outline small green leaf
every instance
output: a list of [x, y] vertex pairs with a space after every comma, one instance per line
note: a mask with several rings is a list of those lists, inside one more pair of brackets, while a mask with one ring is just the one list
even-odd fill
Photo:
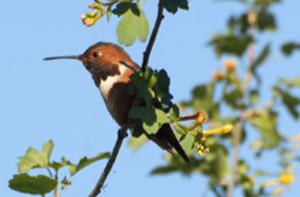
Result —
[[172, 122], [173, 122], [177, 119], [179, 118], [180, 113], [179, 109], [177, 105], [172, 105], [172, 106], [169, 113], [169, 117], [171, 121]]
[[256, 0], [252, 3], [256, 6], [266, 7], [272, 4], [278, 3], [282, 0]]
[[263, 144], [262, 143], [263, 148], [273, 148], [279, 144], [281, 139], [281, 137], [277, 129], [278, 117], [277, 113], [267, 110], [265, 110], [261, 112], [255, 115], [255, 116], [248, 120], [250, 124], [256, 128], [260, 133]]
[[131, 45], [138, 39], [143, 42], [146, 40], [149, 33], [149, 27], [147, 19], [143, 11], [141, 9], [139, 17], [132, 12], [132, 8], [124, 14], [122, 19], [121, 20], [118, 25], [117, 30], [118, 41], [122, 44], [123, 44], [127, 46]]
[[263, 49], [262, 51], [252, 64], [250, 66], [250, 70], [251, 68], [252, 72], [255, 72], [258, 66], [262, 64], [266, 59], [268, 56], [270, 52], [270, 44], [267, 44]]
[[258, 90], [254, 89], [255, 90], [250, 90], [249, 95], [249, 102], [253, 105], [257, 104], [259, 101], [259, 94]]
[[47, 162], [49, 162], [51, 155], [52, 152], [54, 147], [54, 144], [52, 140], [49, 140], [48, 142], [43, 145], [42, 150], [42, 154], [47, 158]]
[[279, 79], [279, 80], [278, 82], [283, 84], [287, 86], [288, 87], [300, 87], [300, 78], [295, 78], [293, 79]]
[[162, 110], [151, 107], [134, 107], [130, 110], [129, 114], [129, 118], [132, 119], [141, 120], [143, 124], [143, 128], [145, 129], [148, 134], [156, 134], [162, 125], [169, 122], [169, 120], [166, 114]]
[[177, 12], [178, 8], [185, 9], [186, 11], [189, 7], [188, 6], [188, 1], [186, 0], [163, 0], [163, 5], [166, 10], [171, 13], [174, 14]]
[[18, 163], [18, 171], [22, 173], [24, 172], [28, 172], [30, 170], [34, 168], [47, 167], [48, 165], [48, 161], [45, 155], [41, 154], [40, 152], [33, 148], [29, 148], [24, 156], [20, 158], [19, 162]]
[[158, 72], [158, 77], [157, 82], [155, 86], [155, 89], [159, 97], [163, 97], [169, 93], [170, 79], [167, 73], [164, 69], [163, 69]]
[[100, 160], [105, 159], [110, 157], [110, 153], [108, 152], [103, 152], [105, 153], [101, 153], [96, 156], [91, 158], [83, 157], [79, 162], [77, 165], [71, 164], [71, 163], [68, 165], [71, 176], [73, 176], [81, 170], [89, 165], [90, 165]]
[[300, 110], [299, 112], [298, 108], [300, 105], [300, 98], [296, 97], [286, 90], [284, 90], [279, 87], [275, 87], [274, 90], [276, 94], [280, 97], [283, 103], [286, 107], [289, 112], [295, 119], [299, 118], [300, 114]]
[[300, 45], [299, 43], [289, 42], [285, 44], [284, 44], [281, 49], [282, 51], [285, 55], [289, 56], [296, 50], [300, 50]]
[[192, 107], [194, 111], [199, 112], [197, 111], [202, 111], [206, 113], [210, 119], [213, 119], [217, 117], [218, 115], [219, 104], [215, 102], [214, 101], [215, 88], [214, 84], [202, 84], [193, 88], [192, 93], [192, 100], [189, 102], [185, 102], [180, 104], [184, 107]]
[[57, 185], [57, 181], [48, 177], [43, 175], [35, 176], [31, 176], [27, 174], [20, 174], [18, 175], [14, 175], [13, 180], [12, 178], [9, 182], [9, 187], [14, 190], [19, 192], [33, 194], [37, 194], [44, 195], [47, 193], [51, 192]]
[[140, 16], [141, 13], [139, 9], [137, 4], [136, 3], [132, 3], [130, 8], [133, 13], [137, 16]]
[[41, 152], [40, 152], [34, 148], [30, 147], [27, 151], [25, 155], [19, 159], [18, 166], [18, 171], [22, 173], [27, 172], [32, 169], [35, 168], [39, 168], [48, 167], [49, 163], [49, 161], [54, 145], [53, 141], [51, 140], [50, 140], [44, 144]]
[[242, 109], [244, 106], [242, 102], [243, 94], [242, 90], [238, 89], [234, 89], [229, 91], [228, 91], [224, 93], [223, 98], [226, 103], [230, 106], [235, 109]]
[[249, 44], [253, 42], [253, 38], [249, 36], [244, 36], [224, 35], [216, 35], [210, 42], [209, 44], [214, 46], [216, 52], [218, 56], [225, 54], [230, 54], [240, 56], [242, 56], [245, 52], [249, 45]]
[[247, 173], [249, 170], [249, 166], [244, 160], [240, 160], [238, 164], [238, 166], [237, 171], [240, 176], [242, 176], [246, 174], [247, 174]]
[[138, 138], [134, 137], [130, 138], [128, 142], [129, 147], [133, 149], [133, 150], [137, 150], [141, 148], [144, 144], [148, 142], [148, 139], [144, 133], [143, 135], [142, 135], [139, 137]]
[[264, 9], [262, 9], [257, 15], [257, 26], [260, 31], [272, 31], [276, 30], [277, 25], [276, 24], [276, 20], [273, 14]]
[[191, 136], [193, 135], [187, 134], [180, 140], [180, 144], [184, 150], [187, 155], [193, 155], [195, 151], [194, 149], [195, 137]]
[[131, 7], [131, 3], [129, 2], [122, 2], [116, 5], [116, 6], [112, 11], [113, 14], [120, 16], [127, 12], [130, 8]]
[[200, 167], [201, 171], [215, 180], [222, 180], [229, 170], [228, 159], [228, 153], [226, 147], [221, 144], [214, 143], [214, 144], [209, 146], [210, 148], [210, 153], [205, 157], [204, 158], [204, 164]]

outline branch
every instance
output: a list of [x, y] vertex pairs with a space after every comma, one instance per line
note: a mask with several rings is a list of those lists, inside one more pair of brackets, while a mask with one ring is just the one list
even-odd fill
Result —
[[[126, 136], [127, 138], [127, 127], [124, 127], [120, 129], [118, 133], [118, 137], [116, 142], [109, 160], [108, 161], [96, 185], [92, 192], [89, 195], [89, 197], [95, 197], [99, 194], [101, 193], [101, 189], [102, 189], [109, 174], [112, 168], [117, 157], [123, 141]], [[145, 71], [148, 64], [148, 63], [153, 46], [155, 41], [162, 21], [164, 17], [163, 12], [163, 0], [159, 0], [158, 8], [158, 12], [154, 27], [149, 40], [148, 44], [144, 53], [143, 52], [144, 55], [142, 65], [142, 70]], [[133, 107], [135, 102], [136, 104], [136, 98], [133, 103]]]
[[124, 127], [120, 129], [118, 133], [118, 137], [114, 147], [111, 155], [100, 177], [95, 187], [91, 193], [90, 193], [89, 197], [96, 197], [99, 193], [100, 195], [101, 190], [103, 187], [106, 180], [112, 168], [117, 157], [123, 141], [127, 136], [127, 129], [128, 128]]
[[144, 53], [142, 65], [142, 71], [146, 71], [145, 70], [148, 65], [148, 63], [151, 53], [152, 49], [158, 33], [161, 23], [164, 17], [163, 12], [164, 7], [163, 6], [163, 0], [159, 0], [158, 9], [157, 17], [155, 23], [154, 27], [149, 40], [148, 44]]
[[238, 166], [238, 163], [240, 159], [240, 143], [241, 131], [242, 129], [240, 124], [232, 134], [233, 144], [233, 152], [232, 165], [230, 179], [228, 183], [228, 188], [226, 193], [226, 197], [233, 197], [234, 195], [234, 193], [235, 185], [239, 178], [237, 170]]

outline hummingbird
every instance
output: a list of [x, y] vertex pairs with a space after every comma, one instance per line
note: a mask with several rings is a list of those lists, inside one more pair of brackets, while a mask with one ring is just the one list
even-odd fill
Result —
[[[140, 68], [138, 64], [133, 61], [123, 48], [115, 44], [106, 42], [99, 42], [89, 47], [82, 55], [61, 56], [49, 57], [43, 59], [45, 60], [72, 59], [81, 61], [86, 69], [90, 73], [95, 84], [102, 96], [107, 109], [111, 115], [113, 119], [117, 122], [120, 127], [128, 126], [129, 122], [128, 119], [128, 115], [132, 105], [142, 105], [142, 102], [135, 102], [136, 96], [128, 94], [128, 88], [132, 82], [130, 77], [136, 70]], [[173, 148], [174, 148], [184, 161], [189, 162], [189, 159], [176, 137], [169, 123], [164, 123], [155, 135], [151, 136], [146, 133], [146, 131], [142, 131], [147, 137], [153, 141], [163, 149], [171, 153]], [[129, 127], [134, 129], [134, 124]], [[143, 129], [140, 126], [139, 129]]]

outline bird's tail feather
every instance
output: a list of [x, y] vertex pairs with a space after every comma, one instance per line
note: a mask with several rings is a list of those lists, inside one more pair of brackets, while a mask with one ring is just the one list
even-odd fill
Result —
[[178, 154], [182, 157], [184, 161], [189, 162], [189, 159], [185, 152], [181, 146], [174, 133], [170, 125], [171, 124], [164, 124], [153, 138], [151, 139], [155, 142], [162, 148], [170, 152], [172, 148], [174, 148]]

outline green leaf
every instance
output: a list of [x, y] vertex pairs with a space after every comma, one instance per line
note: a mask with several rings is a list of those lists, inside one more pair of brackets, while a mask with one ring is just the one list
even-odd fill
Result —
[[196, 86], [192, 91], [192, 100], [189, 102], [184, 102], [180, 104], [184, 107], [192, 107], [194, 111], [199, 112], [197, 111], [202, 111], [206, 113], [210, 119], [213, 119], [217, 117], [218, 115], [218, 110], [219, 106], [218, 103], [214, 102], [214, 98], [215, 88], [214, 84], [203, 84]]
[[130, 8], [133, 13], [137, 16], [140, 16], [141, 13], [139, 9], [137, 4], [136, 3], [132, 3]]
[[193, 155], [195, 152], [194, 145], [195, 141], [195, 137], [191, 136], [193, 135], [187, 134], [183, 136], [184, 137], [180, 139], [180, 144], [184, 150], [187, 155]]
[[260, 98], [259, 99], [259, 94], [258, 90], [254, 89], [252, 90], [250, 90], [249, 95], [249, 101], [251, 105], [254, 105], [258, 103]]
[[252, 3], [256, 6], [259, 6], [264, 7], [268, 6], [272, 4], [278, 3], [282, 0], [256, 0]]
[[83, 157], [79, 162], [77, 165], [71, 164], [68, 165], [71, 176], [73, 176], [81, 170], [86, 167], [100, 160], [105, 159], [110, 157], [110, 153], [108, 152], [103, 152], [105, 153], [101, 153], [96, 156], [91, 158]]
[[148, 142], [148, 137], [147, 139], [146, 135], [142, 134], [144, 135], [142, 135], [139, 137], [138, 138], [134, 137], [130, 138], [128, 143], [129, 147], [133, 149], [133, 150], [137, 150], [141, 148], [144, 144]]
[[210, 147], [210, 151], [208, 155], [205, 157], [204, 158], [204, 162], [200, 168], [201, 171], [205, 174], [209, 176], [214, 180], [218, 181], [222, 180], [229, 170], [228, 159], [228, 154], [226, 148], [221, 144], [219, 144], [215, 143], [215, 144], [208, 146]]
[[148, 134], [156, 134], [162, 125], [169, 122], [169, 120], [165, 112], [159, 109], [151, 107], [134, 107], [130, 110], [129, 114], [129, 118], [132, 119], [141, 120], [143, 124], [143, 127]]
[[295, 119], [299, 118], [300, 113], [298, 109], [298, 108], [300, 105], [300, 98], [296, 97], [286, 90], [284, 90], [279, 87], [275, 87], [274, 90], [276, 94], [280, 97], [283, 103], [286, 107], [289, 112]]
[[129, 2], [122, 2], [116, 5], [116, 6], [112, 11], [113, 14], [120, 16], [127, 12], [130, 8], [131, 7], [131, 3]]
[[177, 155], [172, 155], [170, 159], [170, 157], [166, 158], [168, 159], [168, 164], [165, 164], [167, 165], [157, 167], [151, 171], [151, 175], [170, 174], [168, 173], [180, 172], [184, 174], [185, 175], [189, 175], [193, 173], [194, 171], [198, 170], [199, 166], [202, 165], [202, 161], [200, 160], [196, 160], [193, 158], [189, 158], [191, 159], [190, 163], [187, 164], [187, 163], [183, 161], [181, 157]]
[[290, 88], [291, 87], [300, 87], [300, 78], [288, 79], [282, 79], [284, 78], [280, 79], [279, 80], [278, 82], [283, 84]]
[[276, 20], [273, 14], [264, 9], [262, 9], [257, 15], [257, 26], [260, 31], [272, 31], [276, 30]]
[[255, 116], [248, 120], [250, 124], [256, 128], [260, 133], [263, 144], [262, 143], [263, 148], [273, 148], [277, 146], [280, 143], [281, 137], [277, 129], [278, 117], [277, 113], [267, 110], [265, 110], [261, 112], [255, 115]]
[[242, 109], [244, 106], [242, 102], [243, 94], [242, 90], [238, 89], [234, 89], [229, 91], [228, 91], [224, 93], [223, 98], [226, 103], [230, 106], [235, 109]]
[[173, 122], [179, 118], [180, 113], [179, 109], [177, 105], [172, 105], [172, 106], [169, 112], [169, 117], [171, 122]]
[[281, 49], [282, 51], [285, 55], [289, 56], [296, 50], [300, 50], [300, 45], [299, 43], [290, 42], [286, 43], [284, 45], [283, 44]]
[[113, 14], [120, 16], [127, 12], [130, 8], [131, 10], [135, 15], [140, 16], [140, 11], [138, 7], [137, 3], [126, 2], [122, 2], [118, 4], [117, 5], [112, 11]]
[[188, 5], [188, 1], [186, 0], [163, 0], [163, 5], [166, 10], [171, 13], [174, 14], [178, 11], [178, 7], [179, 8], [187, 10], [189, 9]]
[[267, 44], [263, 49], [259, 55], [255, 60], [250, 66], [251, 71], [255, 73], [256, 70], [259, 65], [263, 64], [267, 57], [269, 56], [270, 52], [270, 44]]
[[132, 12], [132, 8], [124, 14], [122, 19], [121, 20], [118, 25], [117, 30], [118, 41], [122, 44], [126, 45], [127, 46], [131, 45], [138, 39], [143, 42], [146, 40], [149, 33], [149, 27], [147, 19], [143, 11], [141, 9], [139, 17]]
[[44, 195], [47, 193], [51, 192], [57, 185], [57, 181], [48, 177], [43, 175], [35, 176], [31, 176], [27, 174], [20, 174], [18, 175], [14, 175], [13, 180], [12, 178], [9, 182], [9, 187], [14, 190], [19, 192], [33, 194], [37, 194]]
[[48, 142], [43, 145], [42, 150], [42, 154], [47, 158], [47, 162], [49, 162], [51, 155], [52, 152], [54, 147], [54, 144], [52, 140], [49, 140]]
[[247, 174], [247, 173], [249, 170], [249, 166], [244, 160], [240, 160], [238, 163], [237, 171], [240, 176], [242, 176], [246, 174]]
[[218, 56], [225, 54], [230, 54], [240, 56], [242, 56], [245, 52], [250, 43], [254, 42], [253, 41], [253, 38], [249, 36], [244, 36], [224, 35], [216, 35], [210, 42], [209, 44], [214, 46], [216, 52]]
[[25, 155], [19, 159], [18, 166], [18, 171], [22, 173], [24, 172], [28, 172], [30, 170], [34, 168], [39, 168], [48, 167], [49, 161], [54, 145], [52, 141], [51, 140], [49, 141], [43, 145], [42, 151], [40, 152], [34, 148], [30, 147], [27, 151]]
[[164, 69], [163, 69], [158, 72], [158, 77], [157, 82], [155, 86], [155, 90], [156, 90], [155, 92], [157, 93], [159, 97], [163, 97], [169, 93], [170, 79], [167, 73]]

